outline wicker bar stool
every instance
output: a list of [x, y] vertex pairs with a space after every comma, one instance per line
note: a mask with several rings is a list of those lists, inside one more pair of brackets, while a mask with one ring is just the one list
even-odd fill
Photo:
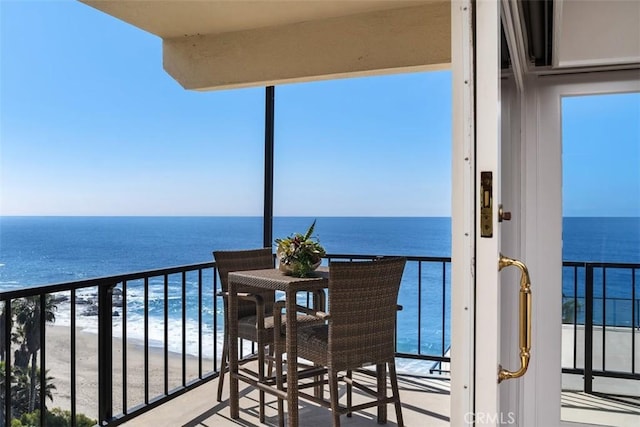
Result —
[[[257, 343], [257, 350], [258, 372], [244, 370], [260, 380], [265, 379], [265, 347], [273, 345], [273, 308], [275, 297], [275, 291], [266, 291], [262, 289], [244, 289], [242, 293], [238, 293], [238, 319], [228, 319], [228, 272], [274, 268], [274, 258], [271, 248], [254, 249], [233, 251], [214, 251], [213, 255], [220, 278], [222, 287], [222, 291], [219, 295], [223, 297], [224, 305], [224, 336], [221, 366], [217, 395], [217, 400], [221, 402], [225, 373], [228, 368], [229, 351], [228, 332], [228, 326], [230, 321], [238, 322], [238, 334], [239, 338], [252, 341]], [[261, 390], [260, 395], [259, 414], [260, 422], [264, 422], [265, 418], [264, 410], [265, 400], [265, 394]], [[243, 364], [256, 358], [248, 358], [241, 361]]]
[[[331, 408], [334, 427], [340, 426], [340, 415], [376, 406], [378, 407], [378, 423], [386, 423], [386, 405], [394, 402], [398, 426], [403, 426], [403, 422], [395, 363], [395, 334], [398, 293], [406, 261], [404, 257], [385, 257], [374, 261], [331, 262], [329, 269], [329, 313], [308, 311], [307, 313], [325, 321], [323, 325], [313, 325], [298, 329], [297, 350], [298, 356], [313, 363], [316, 367], [300, 373], [299, 379], [314, 377], [315, 381], [297, 384], [296, 388], [300, 397]], [[350, 373], [365, 366], [376, 366], [377, 380], [377, 390], [356, 381]], [[282, 368], [283, 336], [278, 333], [275, 338], [276, 364], [276, 378], [282, 378]], [[318, 383], [318, 367], [324, 367], [327, 373], [330, 391], [330, 402], [325, 401], [318, 392], [318, 385], [325, 385], [324, 375]], [[376, 398], [355, 406], [351, 403], [352, 387], [356, 387]], [[340, 406], [338, 400], [338, 380], [347, 382], [347, 406]], [[387, 365], [393, 394], [387, 397], [386, 382], [386, 371]], [[283, 409], [279, 401], [280, 425], [283, 425]], [[312, 395], [303, 391], [313, 386], [316, 392]], [[276, 323], [279, 317], [276, 312]]]

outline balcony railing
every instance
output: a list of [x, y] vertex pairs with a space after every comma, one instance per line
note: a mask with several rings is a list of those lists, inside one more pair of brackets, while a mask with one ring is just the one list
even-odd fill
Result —
[[[131, 418], [216, 377], [217, 371], [217, 359], [213, 356], [211, 366], [204, 367], [202, 343], [205, 336], [203, 329], [203, 311], [206, 294], [215, 311], [217, 303], [213, 289], [216, 285], [213, 262], [203, 263], [79, 281], [30, 288], [2, 293], [0, 299], [3, 317], [0, 341], [4, 363], [2, 404], [0, 426], [10, 426], [15, 398], [13, 391], [17, 386], [12, 375], [15, 371], [13, 360], [20, 350], [12, 351], [11, 338], [16, 329], [10, 320], [20, 314], [14, 312], [14, 307], [25, 301], [29, 301], [35, 310], [31, 318], [39, 336], [38, 388], [45, 389], [47, 381], [47, 312], [52, 306], [67, 300], [70, 335], [69, 362], [70, 366], [70, 399], [71, 425], [76, 425], [77, 415], [76, 407], [79, 395], [77, 380], [79, 374], [76, 370], [78, 307], [86, 306], [96, 308], [98, 340], [98, 399], [95, 413], [86, 415], [97, 416], [100, 425], [117, 425]], [[143, 307], [144, 395], [141, 402], [130, 406], [127, 394], [129, 388], [127, 379], [128, 355], [127, 345], [121, 345], [121, 365], [122, 385], [121, 390], [113, 390], [113, 369], [114, 303], [122, 308], [118, 313], [122, 342], [127, 343], [128, 306], [132, 301], [128, 294], [133, 288], [140, 292]], [[149, 287], [159, 285], [163, 288], [163, 299], [159, 302], [163, 310], [164, 328], [163, 350], [164, 368], [163, 391], [155, 396], [149, 392], [150, 317], [149, 313], [158, 302], [149, 297]], [[186, 291], [189, 279], [194, 280], [197, 288], [198, 326], [198, 370], [196, 378], [188, 381], [186, 377]], [[169, 340], [169, 309], [176, 300], [182, 306], [182, 378], [179, 386], [170, 389], [168, 376]], [[39, 393], [36, 407], [42, 415], [46, 410], [46, 393]], [[120, 392], [121, 411], [118, 415], [114, 413], [114, 396]], [[217, 330], [217, 317], [212, 315], [213, 331]], [[179, 295], [169, 294], [170, 282], [173, 290], [178, 289]], [[45, 426], [45, 417], [40, 416], [39, 424]], [[215, 339], [212, 352], [217, 352]]]
[[[0, 356], [4, 363], [4, 371], [0, 373], [3, 394], [0, 398], [0, 426], [10, 426], [16, 396], [13, 392], [18, 386], [14, 375], [20, 349], [10, 339], [20, 325], [17, 321], [11, 322], [28, 301], [33, 309], [29, 318], [37, 323], [35, 339], [39, 342], [37, 387], [44, 390], [47, 384], [47, 312], [53, 303], [58, 306], [57, 317], [69, 325], [69, 376], [70, 426], [78, 425], [78, 397], [86, 392], [78, 389], [78, 376], [85, 374], [77, 371], [77, 358], [83, 349], [78, 349], [77, 328], [88, 319], [96, 319], [98, 361], [96, 370], [98, 394], [94, 412], [86, 415], [97, 418], [100, 426], [115, 426], [164, 403], [218, 376], [222, 337], [222, 301], [215, 297], [219, 287], [214, 261], [195, 264], [10, 291], [0, 294]], [[423, 361], [429, 364], [428, 373], [448, 371], [442, 366], [450, 361], [448, 354], [450, 338], [450, 258], [409, 256], [400, 290], [399, 303], [403, 309], [398, 313], [397, 356], [402, 359]], [[565, 295], [563, 310], [564, 320], [576, 330], [581, 327], [587, 331], [585, 337], [592, 336], [594, 324], [604, 328], [614, 325], [632, 330], [639, 326], [638, 301], [636, 286], [638, 264], [612, 264], [564, 262], [564, 280], [575, 282], [573, 294]], [[605, 369], [605, 350], [603, 345], [603, 369], [595, 371], [589, 362], [582, 366], [564, 367], [563, 372], [585, 374], [585, 392], [591, 375], [601, 375], [619, 378], [640, 379], [635, 362], [635, 333], [631, 333], [631, 372]], [[129, 341], [137, 341], [143, 354], [142, 396], [134, 395], [128, 373], [130, 366]], [[611, 295], [606, 282], [613, 278], [619, 281], [619, 269], [626, 273], [630, 298]], [[161, 378], [150, 378], [151, 355], [160, 351]], [[330, 254], [328, 260], [371, 259], [376, 255]], [[47, 393], [38, 393], [35, 408], [46, 414]], [[170, 377], [169, 366], [178, 355], [180, 378]], [[93, 317], [81, 314], [78, 307], [90, 315], [92, 306], [96, 311]], [[585, 360], [589, 361], [587, 348], [593, 348], [592, 342], [585, 345]], [[594, 292], [596, 282], [601, 284], [602, 292]], [[39, 425], [45, 426], [45, 417], [39, 417]], [[155, 381], [160, 383], [159, 390], [152, 387]], [[243, 347], [244, 353], [250, 352], [252, 347]], [[143, 331], [135, 337], [132, 330]]]
[[[10, 291], [0, 294], [0, 307], [5, 319], [14, 319], [27, 300], [35, 310], [30, 319], [35, 320], [39, 344], [37, 389], [45, 390], [48, 382], [47, 353], [47, 312], [55, 305], [59, 309], [53, 313], [60, 319], [68, 319], [69, 333], [69, 372], [70, 426], [78, 425], [78, 398], [87, 391], [78, 389], [78, 376], [87, 374], [77, 371], [77, 358], [82, 349], [78, 349], [77, 328], [95, 313], [98, 346], [97, 381], [98, 394], [94, 412], [86, 415], [97, 418], [100, 426], [115, 426], [168, 401], [218, 376], [222, 337], [222, 301], [215, 297], [219, 288], [214, 261], [202, 263]], [[437, 363], [448, 362], [449, 330], [448, 309], [450, 278], [450, 258], [408, 257], [399, 300], [404, 309], [399, 314], [399, 324], [405, 325], [398, 335], [398, 358], [425, 360], [432, 369]], [[1, 374], [5, 392], [0, 398], [0, 426], [10, 426], [17, 394], [13, 393], [17, 387], [15, 375], [20, 349], [10, 340], [18, 324], [4, 321], [0, 328], [0, 354], [5, 365]], [[138, 340], [143, 352], [143, 396], [134, 396], [129, 378], [130, 358], [127, 341]], [[151, 352], [162, 352], [160, 391], [151, 386], [159, 379], [150, 377]], [[180, 359], [180, 379], [170, 378], [169, 367], [177, 353]], [[373, 259], [376, 255], [343, 255], [328, 255], [330, 260], [349, 259]], [[46, 414], [47, 393], [40, 393], [34, 408]], [[133, 337], [130, 331], [133, 324], [142, 336]], [[241, 346], [241, 352], [250, 352], [252, 347]], [[44, 426], [46, 417], [39, 417], [39, 425]], [[431, 330], [440, 334], [436, 337], [430, 336]], [[114, 345], [114, 337], [122, 339]], [[85, 307], [83, 316], [78, 307]], [[437, 322], [431, 313], [438, 313]]]
[[[636, 289], [640, 264], [618, 263], [598, 263], [564, 261], [563, 269], [563, 323], [572, 329], [571, 337], [572, 361], [570, 366], [563, 366], [562, 372], [566, 374], [577, 374], [583, 377], [583, 392], [593, 393], [593, 380], [597, 377], [633, 380], [640, 380], [640, 373], [637, 366], [636, 337], [637, 331], [640, 327], [640, 299]], [[617, 334], [624, 344], [610, 350], [627, 363], [612, 366], [610, 354], [607, 350], [608, 335]], [[579, 343], [579, 337], [583, 338], [583, 343]]]

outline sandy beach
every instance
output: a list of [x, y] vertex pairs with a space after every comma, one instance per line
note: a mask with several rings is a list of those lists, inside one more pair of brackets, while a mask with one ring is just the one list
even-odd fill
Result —
[[[51, 325], [47, 327], [46, 350], [46, 369], [57, 389], [53, 391], [53, 402], [47, 401], [48, 408], [58, 407], [65, 409], [71, 409], [71, 327]], [[77, 329], [76, 336], [76, 411], [97, 419], [98, 409], [98, 335]], [[126, 354], [126, 380], [127, 384], [126, 397], [126, 406], [131, 408], [144, 402], [144, 348], [140, 344], [128, 342]], [[113, 338], [113, 414], [122, 413], [125, 402], [123, 398], [123, 343], [121, 339]], [[164, 351], [160, 348], [149, 348], [149, 400], [164, 393]], [[168, 391], [182, 385], [182, 354], [169, 353], [168, 362]], [[187, 355], [185, 368], [187, 383], [198, 377], [198, 358]], [[202, 368], [203, 374], [213, 369], [213, 362], [209, 359], [203, 359]]]

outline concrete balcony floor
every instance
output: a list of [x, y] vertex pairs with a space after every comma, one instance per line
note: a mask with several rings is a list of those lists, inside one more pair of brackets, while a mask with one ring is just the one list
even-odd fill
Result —
[[[258, 392], [250, 385], [240, 382], [240, 418], [236, 420], [230, 418], [228, 403], [228, 377], [226, 377], [222, 403], [216, 401], [218, 379], [207, 383], [122, 425], [129, 427], [165, 426], [169, 427], [226, 426], [278, 426], [276, 399], [272, 395], [266, 394], [266, 419], [264, 425], [258, 421]], [[446, 380], [399, 375], [399, 383], [405, 426], [450, 426], [450, 382]], [[589, 395], [581, 392], [566, 391], [562, 393], [562, 417], [564, 421], [569, 421], [610, 426], [633, 427], [640, 425], [640, 402], [636, 398], [623, 399], [611, 398], [607, 396]], [[301, 399], [299, 405], [300, 426], [322, 427], [331, 425], [331, 414], [329, 409]], [[354, 413], [351, 418], [341, 416], [341, 425], [349, 427], [372, 426], [377, 425], [376, 408], [371, 408], [365, 411]], [[389, 426], [397, 425], [395, 411], [393, 405], [387, 405]], [[354, 388], [354, 404], [364, 398], [362, 393]], [[372, 379], [362, 374], [353, 374], [357, 378], [370, 384]], [[344, 396], [345, 389], [342, 383], [339, 389]], [[326, 387], [325, 398], [329, 395]]]
[[[218, 427], [231, 426], [278, 426], [277, 401], [273, 395], [266, 394], [266, 419], [264, 425], [259, 422], [258, 392], [246, 383], [240, 382], [240, 419], [234, 420], [230, 418], [228, 402], [228, 377], [225, 377], [225, 384], [222, 402], [216, 402], [217, 380], [211, 381], [124, 424], [128, 427], [167, 426], [214, 426]], [[436, 379], [399, 376], [399, 384], [404, 422], [408, 426], [448, 426], [450, 401], [449, 388], [449, 381]], [[301, 399], [299, 405], [300, 425], [318, 427], [331, 425], [331, 413], [329, 409]], [[341, 424], [345, 426], [372, 426], [377, 425], [376, 407], [363, 411], [354, 413], [352, 417], [341, 416]], [[388, 426], [396, 425], [396, 417], [393, 405], [387, 405], [388, 417]], [[360, 391], [353, 389], [354, 404], [358, 403], [364, 396]], [[354, 374], [360, 381], [372, 383], [367, 375]], [[341, 393], [345, 392], [344, 384], [340, 384]], [[325, 398], [329, 398], [328, 386], [325, 392]]]

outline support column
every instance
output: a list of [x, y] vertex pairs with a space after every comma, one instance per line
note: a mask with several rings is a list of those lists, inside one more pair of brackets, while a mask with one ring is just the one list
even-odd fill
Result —
[[269, 86], [265, 88], [265, 135], [264, 180], [264, 203], [263, 226], [263, 247], [271, 247], [273, 243], [273, 182], [274, 160], [274, 128], [275, 90], [273, 86]]

